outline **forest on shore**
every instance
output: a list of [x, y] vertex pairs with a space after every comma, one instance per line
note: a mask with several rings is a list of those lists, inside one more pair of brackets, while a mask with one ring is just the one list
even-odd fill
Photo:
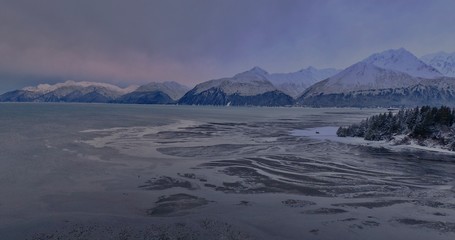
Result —
[[337, 132], [337, 136], [342, 137], [363, 137], [365, 140], [378, 141], [384, 140], [389, 141], [393, 141], [397, 144], [410, 144], [412, 141], [423, 146], [432, 146], [437, 145], [448, 150], [455, 151], [455, 109], [444, 106], [438, 107], [423, 106], [409, 109], [402, 109], [395, 113], [389, 112], [373, 116], [364, 120], [359, 123], [348, 126], [340, 127]]

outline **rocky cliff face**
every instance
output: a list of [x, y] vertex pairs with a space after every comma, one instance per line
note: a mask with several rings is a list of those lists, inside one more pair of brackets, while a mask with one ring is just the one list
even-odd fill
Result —
[[175, 99], [174, 101], [170, 96], [165, 93], [161, 91], [153, 91], [149, 92], [134, 92], [126, 94], [114, 100], [115, 103], [119, 103], [140, 104], [171, 104], [175, 103]]

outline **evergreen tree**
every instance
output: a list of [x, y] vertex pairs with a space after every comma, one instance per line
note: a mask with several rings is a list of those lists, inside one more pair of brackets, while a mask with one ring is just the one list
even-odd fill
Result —
[[416, 140], [423, 141], [427, 139], [431, 139], [437, 141], [451, 149], [455, 150], [455, 110], [445, 106], [439, 108], [426, 106], [409, 109], [401, 109], [395, 115], [391, 112], [375, 115], [362, 121], [358, 124], [354, 124], [346, 127], [340, 127], [337, 132], [337, 135], [343, 137], [349, 136], [356, 137], [362, 137], [367, 140], [390, 140], [397, 135], [406, 135]]

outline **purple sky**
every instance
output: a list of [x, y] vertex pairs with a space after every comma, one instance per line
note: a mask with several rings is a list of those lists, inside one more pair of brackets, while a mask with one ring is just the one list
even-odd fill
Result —
[[154, 81], [174, 80], [190, 86], [206, 80], [232, 75], [257, 65], [271, 72], [292, 72], [308, 66], [344, 68], [372, 53], [392, 48], [404, 47], [419, 56], [438, 51], [455, 52], [455, 0], [371, 0], [344, 1], [266, 0], [107, 0], [0, 0], [0, 92], [38, 83], [62, 81], [70, 79], [109, 82], [122, 85], [139, 84]]

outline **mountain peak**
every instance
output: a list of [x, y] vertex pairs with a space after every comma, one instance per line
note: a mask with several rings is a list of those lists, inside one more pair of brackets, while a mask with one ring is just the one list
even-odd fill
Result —
[[268, 72], [261, 68], [257, 66], [254, 67], [248, 71], [246, 72], [254, 73], [262, 75], [267, 75], [268, 73]]
[[235, 79], [258, 79], [258, 78], [262, 79], [266, 79], [269, 74], [269, 73], [261, 68], [256, 66], [249, 70], [244, 72], [239, 73], [234, 76]]
[[312, 66], [308, 66], [307, 68], [304, 68], [299, 71], [300, 72], [314, 72], [320, 70]]
[[388, 61], [392, 63], [398, 61], [402, 58], [406, 58], [411, 59], [418, 60], [418, 58], [410, 52], [404, 48], [400, 48], [396, 49], [391, 49], [387, 50], [377, 53], [375, 53], [371, 55], [364, 60], [362, 60], [369, 63], [378, 64], [383, 63], [386, 61]]
[[228, 95], [236, 93], [245, 96], [251, 96], [261, 94], [267, 92], [276, 90], [272, 83], [268, 80], [269, 74], [264, 70], [258, 67], [255, 67], [247, 71], [237, 74], [232, 77], [217, 79], [212, 80], [198, 84], [195, 88], [196, 92], [200, 93], [209, 89], [214, 88], [218, 88]]
[[410, 53], [410, 51], [409, 51], [403, 47], [401, 47], [397, 49], [389, 49], [396, 52], [403, 52]]
[[174, 100], [176, 100], [183, 96], [189, 89], [188, 87], [177, 82], [173, 81], [166, 81], [162, 82], [152, 82], [141, 86], [137, 88], [135, 92], [150, 92], [159, 91], [164, 93], [171, 97]]
[[408, 74], [415, 77], [428, 78], [432, 79], [433, 78], [441, 77], [443, 75], [433, 67], [428, 65], [419, 59], [413, 54], [404, 48], [400, 48], [398, 49], [392, 49], [388, 50], [378, 53], [373, 54], [362, 61], [362, 62], [373, 65], [380, 68], [385, 69], [397, 71]]

